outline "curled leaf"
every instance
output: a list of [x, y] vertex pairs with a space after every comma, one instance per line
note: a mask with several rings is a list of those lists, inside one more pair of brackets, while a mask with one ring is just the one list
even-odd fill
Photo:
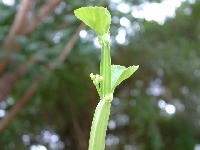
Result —
[[131, 76], [139, 67], [140, 66], [131, 66], [127, 68], [123, 66], [117, 65], [112, 65], [111, 68], [111, 79], [112, 77], [111, 84], [111, 88], [114, 93], [115, 88], [123, 81]]
[[91, 28], [100, 36], [101, 36], [109, 31], [110, 26], [111, 22], [111, 16], [109, 12], [106, 8], [102, 7], [82, 7], [80, 8], [75, 10], [74, 12], [76, 17], [82, 21]]

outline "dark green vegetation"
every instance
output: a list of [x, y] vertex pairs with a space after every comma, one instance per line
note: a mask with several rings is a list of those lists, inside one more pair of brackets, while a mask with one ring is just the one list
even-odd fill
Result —
[[[5, 39], [10, 31], [20, 2], [18, 0], [14, 6], [8, 7], [4, 5], [0, 2], [0, 42], [1, 46], [0, 53], [0, 73], [1, 77], [0, 82], [0, 115], [5, 108], [7, 115], [6, 119], [1, 117], [0, 128], [0, 149], [5, 150], [26, 150], [30, 149], [31, 145], [44, 145], [50, 149], [54, 150], [56, 146], [60, 149], [73, 150], [85, 150], [87, 147], [92, 116], [96, 105], [98, 96], [94, 87], [91, 83], [89, 75], [92, 72], [98, 72], [99, 60], [98, 52], [92, 44], [95, 35], [89, 29], [86, 39], [76, 40], [76, 32], [80, 24], [73, 15], [73, 10], [82, 6], [93, 5], [99, 5], [92, 1], [83, 1], [73, 0], [59, 3], [59, 0], [55, 0], [53, 4], [59, 6], [52, 12], [48, 12], [48, 17], [44, 19], [43, 13], [39, 11], [46, 1], [36, 1], [28, 8], [29, 12], [30, 22], [21, 21], [20, 29], [13, 35], [16, 35], [12, 42], [5, 43]], [[128, 18], [131, 23], [130, 28], [134, 30], [140, 28], [134, 34], [130, 32], [127, 36], [128, 45], [120, 45], [115, 42], [112, 45], [112, 63], [127, 66], [134, 64], [140, 64], [140, 69], [135, 73], [135, 77], [127, 80], [116, 89], [112, 107], [107, 139], [107, 150], [130, 150], [134, 149], [149, 150], [193, 150], [196, 144], [200, 143], [200, 136], [199, 132], [200, 124], [200, 103], [199, 99], [200, 95], [200, 18], [200, 2], [198, 1], [194, 4], [190, 4], [186, 2], [176, 10], [176, 17], [172, 19], [168, 19], [164, 25], [160, 25], [154, 22], [150, 22], [134, 18], [129, 13], [125, 14], [121, 13], [113, 7], [108, 7], [111, 13], [115, 18], [110, 29], [113, 36], [117, 34], [117, 30], [120, 26], [118, 19], [123, 16]], [[34, 27], [32, 22], [35, 18], [40, 23]], [[133, 1], [127, 1], [123, 0], [131, 5]], [[177, 111], [172, 115], [174, 110], [174, 105]], [[22, 106], [22, 103], [28, 101], [28, 103]], [[71, 45], [67, 44], [69, 41]]]

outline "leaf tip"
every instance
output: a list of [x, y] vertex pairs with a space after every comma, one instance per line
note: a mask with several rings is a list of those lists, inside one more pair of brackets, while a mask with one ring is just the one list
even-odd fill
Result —
[[136, 65], [131, 66], [133, 67], [135, 71], [138, 70], [139, 66], [139, 65], [134, 66]]

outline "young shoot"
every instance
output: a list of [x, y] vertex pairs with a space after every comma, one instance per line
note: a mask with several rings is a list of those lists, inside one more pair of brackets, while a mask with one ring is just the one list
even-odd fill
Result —
[[111, 21], [111, 16], [109, 12], [106, 8], [102, 7], [82, 7], [74, 11], [75, 16], [96, 32], [101, 46], [101, 54], [100, 71], [100, 75], [91, 73], [90, 77], [94, 84], [100, 97], [100, 100], [96, 108], [93, 119], [90, 134], [89, 146], [88, 150], [105, 150], [105, 139], [106, 133], [110, 112], [111, 102], [113, 98], [113, 94], [116, 87], [124, 80], [128, 78], [137, 70], [139, 66], [131, 66], [127, 68], [123, 66], [117, 65], [111, 65], [110, 46], [110, 32], [109, 32]]

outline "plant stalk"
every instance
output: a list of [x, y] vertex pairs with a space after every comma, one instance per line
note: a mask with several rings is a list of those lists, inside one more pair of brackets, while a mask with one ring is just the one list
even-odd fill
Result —
[[105, 34], [104, 36], [99, 37], [99, 41], [101, 45], [101, 57], [100, 70], [100, 74], [103, 78], [102, 82], [100, 84], [101, 90], [101, 94], [103, 95], [99, 96], [102, 98], [99, 102], [96, 108], [95, 113], [93, 119], [90, 135], [89, 146], [88, 150], [104, 150], [105, 146], [105, 140], [108, 122], [110, 113], [111, 104], [112, 98], [113, 100], [113, 95], [111, 92], [111, 62], [110, 49], [109, 34]]
[[99, 39], [101, 46], [101, 57], [100, 70], [100, 74], [103, 78], [103, 80], [101, 84], [101, 91], [102, 89], [101, 93], [102, 93], [101, 97], [105, 97], [107, 94], [111, 93], [111, 64], [110, 47], [109, 37], [110, 35], [108, 34], [106, 34], [99, 38]]
[[111, 103], [106, 100], [100, 100], [96, 108], [93, 119], [92, 124], [90, 135], [89, 146], [88, 150], [104, 150], [105, 148], [105, 140], [107, 127], [109, 118], [110, 112]]

